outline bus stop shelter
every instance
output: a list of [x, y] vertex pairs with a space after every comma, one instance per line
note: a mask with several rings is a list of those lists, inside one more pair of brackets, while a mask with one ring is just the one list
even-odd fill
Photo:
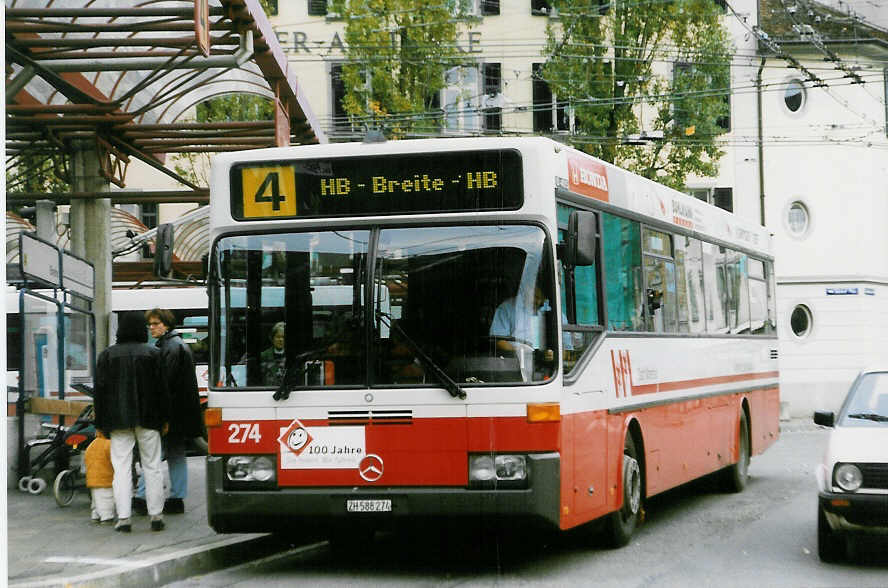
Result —
[[[57, 205], [69, 205], [70, 239], [60, 245], [94, 267], [95, 292], [91, 311], [95, 320], [94, 346], [100, 350], [109, 344], [109, 321], [112, 280], [112, 205], [134, 203], [208, 203], [208, 187], [197, 185], [175, 171], [169, 159], [175, 153], [206, 153], [327, 142], [258, 0], [8, 0], [5, 12], [6, 49], [6, 135], [7, 177], [12, 187], [34, 162], [53, 160], [56, 174], [71, 188], [63, 192], [25, 192], [7, 189], [7, 207], [35, 206], [38, 235]], [[183, 116], [205, 99], [236, 93], [261, 95], [274, 103], [271, 120], [204, 123], [184, 121]], [[141, 190], [112, 191], [112, 187], [145, 188], [127, 185], [127, 165], [135, 159], [176, 180], [183, 188], [175, 191]]]
[[[172, 169], [167, 155], [184, 152], [216, 152], [326, 141], [258, 0], [13, 0], [6, 5], [6, 146], [8, 174], [14, 178], [26, 158], [54, 157], [62, 162], [57, 170], [73, 190], [57, 193], [20, 193], [8, 195], [10, 205], [70, 204], [70, 251], [96, 264], [97, 345], [106, 345], [111, 282], [110, 209], [113, 203], [208, 203], [208, 188], [194, 184]], [[257, 94], [274, 101], [274, 118], [265, 121], [203, 123], [182, 121], [182, 114], [208, 98], [235, 93]], [[126, 168], [134, 158], [177, 180], [184, 188], [176, 191], [139, 190], [111, 193], [111, 186], [126, 187]]]

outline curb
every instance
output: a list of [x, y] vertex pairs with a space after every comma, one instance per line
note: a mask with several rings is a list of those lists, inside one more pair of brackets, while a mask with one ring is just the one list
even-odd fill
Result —
[[209, 544], [122, 564], [100, 571], [72, 576], [53, 576], [9, 584], [10, 588], [54, 587], [75, 588], [98, 588], [126, 586], [157, 586], [238, 565], [254, 559], [289, 550], [291, 546], [275, 536], [265, 534], [222, 539]]

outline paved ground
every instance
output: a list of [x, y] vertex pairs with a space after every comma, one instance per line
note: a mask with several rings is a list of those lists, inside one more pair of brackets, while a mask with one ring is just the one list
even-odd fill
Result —
[[[168, 527], [162, 532], [151, 532], [148, 517], [134, 517], [133, 533], [129, 534], [116, 533], [111, 526], [97, 526], [90, 521], [89, 494], [85, 487], [79, 489], [72, 505], [60, 508], [54, 500], [51, 484], [40, 496], [12, 490], [7, 491], [8, 582], [10, 587], [41, 586], [88, 587], [119, 586], [156, 586], [202, 574], [289, 549], [268, 535], [219, 535], [207, 525], [204, 457], [189, 457], [189, 491], [185, 514], [164, 516]], [[809, 419], [781, 422], [782, 430], [802, 430], [815, 427]]]
[[13, 490], [7, 492], [8, 581], [10, 586], [154, 586], [239, 563], [248, 558], [284, 549], [266, 535], [219, 535], [207, 525], [204, 457], [189, 457], [188, 461], [189, 473], [189, 494], [184, 515], [165, 515], [166, 529], [162, 532], [151, 532], [148, 517], [134, 517], [132, 534], [115, 533], [112, 526], [98, 526], [90, 521], [89, 493], [85, 487], [79, 489], [71, 505], [63, 508], [57, 505], [50, 485], [41, 495], [32, 495]]

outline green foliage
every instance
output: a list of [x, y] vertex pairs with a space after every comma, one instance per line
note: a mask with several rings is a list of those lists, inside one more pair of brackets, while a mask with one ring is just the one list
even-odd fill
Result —
[[[267, 98], [261, 96], [249, 94], [232, 94], [210, 99], [196, 105], [196, 120], [203, 123], [269, 120], [273, 118], [274, 110], [273, 102]], [[194, 184], [208, 187], [209, 153], [177, 153], [172, 158], [173, 169], [180, 176]]]
[[71, 186], [67, 178], [66, 162], [65, 155], [61, 153], [35, 152], [22, 151], [18, 156], [7, 161], [6, 182], [6, 190], [8, 194], [51, 192], [67, 192], [71, 190]]
[[[725, 131], [719, 124], [729, 115], [727, 97], [730, 93], [730, 60], [732, 49], [727, 30], [721, 22], [722, 12], [712, 0], [687, 0], [605, 3], [599, 0], [552, 0], [551, 4], [561, 17], [548, 25], [547, 61], [542, 74], [560, 100], [567, 100], [575, 111], [576, 133], [569, 139], [580, 149], [644, 176], [677, 188], [683, 188], [688, 174], [711, 176], [717, 173], [717, 162], [723, 153], [718, 147], [717, 136]], [[641, 131], [663, 133], [663, 141], [630, 146], [623, 139]], [[654, 60], [660, 63], [679, 63], [673, 80], [672, 71], [656, 71]], [[639, 120], [640, 112], [646, 113], [645, 120]]]
[[198, 122], [260, 121], [272, 119], [274, 111], [273, 101], [261, 96], [249, 94], [232, 94], [207, 100], [198, 104], [196, 108], [196, 117]]
[[345, 96], [341, 105], [357, 127], [384, 128], [389, 136], [398, 137], [437, 131], [441, 127], [440, 110], [434, 101], [444, 85], [444, 71], [461, 63], [462, 58], [456, 42], [460, 14], [455, 0], [447, 0], [431, 3], [420, 0], [367, 0], [362, 2], [333, 0], [330, 12], [340, 14], [346, 23], [345, 30], [346, 53], [350, 62], [342, 67]]

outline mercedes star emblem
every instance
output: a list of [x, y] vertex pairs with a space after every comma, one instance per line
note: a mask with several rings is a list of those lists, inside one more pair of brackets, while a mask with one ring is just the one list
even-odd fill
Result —
[[359, 462], [359, 473], [362, 478], [369, 482], [374, 482], [380, 479], [383, 473], [384, 468], [382, 458], [375, 454], [368, 454]]

